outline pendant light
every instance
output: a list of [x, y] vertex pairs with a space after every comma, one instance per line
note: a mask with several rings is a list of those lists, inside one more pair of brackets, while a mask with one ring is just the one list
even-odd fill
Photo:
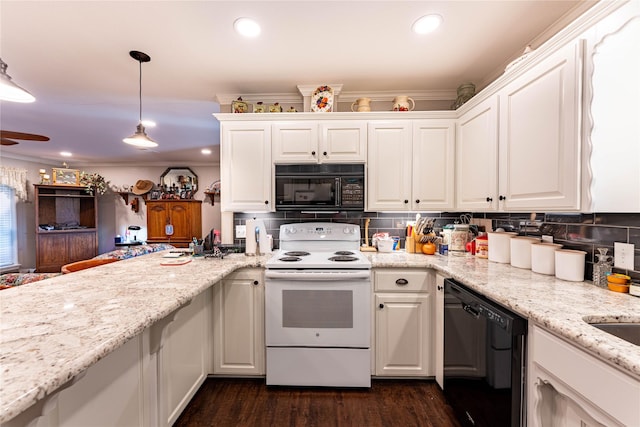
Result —
[[130, 51], [130, 56], [134, 59], [139, 62], [139, 122], [137, 126], [136, 131], [133, 135], [123, 139], [123, 142], [141, 148], [151, 148], [156, 147], [159, 145], [145, 133], [145, 129], [142, 123], [142, 62], [150, 62], [150, 57], [145, 53], [137, 51]]
[[5, 62], [0, 59], [0, 100], [12, 101], [13, 102], [30, 103], [35, 101], [35, 97], [27, 91], [13, 82], [11, 78], [7, 73], [6, 70], [8, 66]]

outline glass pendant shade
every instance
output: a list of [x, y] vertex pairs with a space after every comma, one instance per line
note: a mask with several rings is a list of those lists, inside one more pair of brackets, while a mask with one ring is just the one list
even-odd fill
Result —
[[151, 148], [156, 147], [159, 145], [146, 134], [144, 126], [138, 123], [137, 128], [135, 133], [128, 137], [123, 139], [123, 142], [137, 147], [146, 148]]
[[13, 102], [30, 103], [35, 101], [35, 97], [27, 91], [13, 82], [11, 78], [6, 72], [7, 64], [0, 59], [0, 100], [10, 101]]

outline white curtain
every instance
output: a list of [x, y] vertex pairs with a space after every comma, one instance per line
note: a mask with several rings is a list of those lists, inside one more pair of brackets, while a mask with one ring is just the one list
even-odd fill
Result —
[[27, 201], [27, 171], [26, 169], [10, 167], [0, 167], [0, 185], [5, 185], [14, 189], [17, 198], [21, 201]]

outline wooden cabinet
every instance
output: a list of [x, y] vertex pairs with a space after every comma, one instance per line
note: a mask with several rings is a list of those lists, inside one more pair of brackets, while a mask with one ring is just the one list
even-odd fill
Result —
[[362, 121], [350, 120], [346, 121], [325, 121], [275, 122], [272, 127], [272, 140], [273, 144], [272, 157], [274, 163], [362, 163], [366, 162], [366, 145], [367, 137], [366, 122]]
[[265, 375], [264, 303], [264, 288], [263, 271], [259, 269], [244, 269], [229, 275], [214, 287], [213, 302], [214, 327], [213, 336], [214, 341], [213, 368], [213, 374], [254, 375]]
[[[169, 243], [178, 247], [188, 247], [193, 237], [202, 238], [201, 200], [155, 200], [153, 201], [147, 201], [147, 241], [150, 243]], [[173, 234], [168, 236], [166, 226], [170, 224], [173, 228]]]
[[221, 211], [226, 212], [240, 212], [244, 211], [259, 212], [266, 212], [273, 211], [272, 194], [273, 182], [271, 152], [271, 125], [266, 122], [221, 122]]
[[97, 221], [97, 199], [95, 195], [88, 194], [84, 187], [52, 185], [35, 185], [36, 250], [36, 271], [41, 272], [59, 272], [63, 265], [73, 262], [92, 258], [97, 255], [98, 246]]
[[376, 269], [374, 273], [375, 305], [375, 374], [379, 376], [431, 376], [435, 375], [433, 353], [433, 303], [435, 284], [435, 275], [432, 271], [405, 269]]
[[530, 324], [528, 337], [527, 396], [527, 425], [532, 427], [555, 426], [640, 426], [640, 411], [637, 406], [640, 401], [640, 380], [624, 373], [538, 326]]
[[454, 174], [455, 124], [454, 120], [408, 120], [370, 123], [368, 136], [367, 209], [371, 211], [442, 210], [454, 207]]

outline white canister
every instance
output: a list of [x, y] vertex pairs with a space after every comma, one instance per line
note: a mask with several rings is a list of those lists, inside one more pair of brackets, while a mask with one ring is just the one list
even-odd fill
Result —
[[558, 279], [570, 281], [584, 281], [585, 259], [586, 255], [586, 251], [563, 249], [559, 249], [555, 251], [555, 275]]
[[563, 245], [552, 243], [542, 242], [532, 244], [530, 248], [531, 252], [531, 270], [536, 273], [548, 275], [555, 275], [555, 251], [562, 248]]
[[510, 261], [512, 266], [525, 269], [531, 269], [531, 245], [540, 241], [540, 239], [535, 237], [519, 236], [511, 238], [510, 245]]
[[377, 242], [377, 247], [379, 252], [392, 252], [394, 244], [394, 240], [391, 238], [385, 238], [383, 239], [379, 239]]
[[501, 263], [510, 263], [510, 240], [518, 234], [514, 232], [488, 232], [488, 257], [489, 261]]

